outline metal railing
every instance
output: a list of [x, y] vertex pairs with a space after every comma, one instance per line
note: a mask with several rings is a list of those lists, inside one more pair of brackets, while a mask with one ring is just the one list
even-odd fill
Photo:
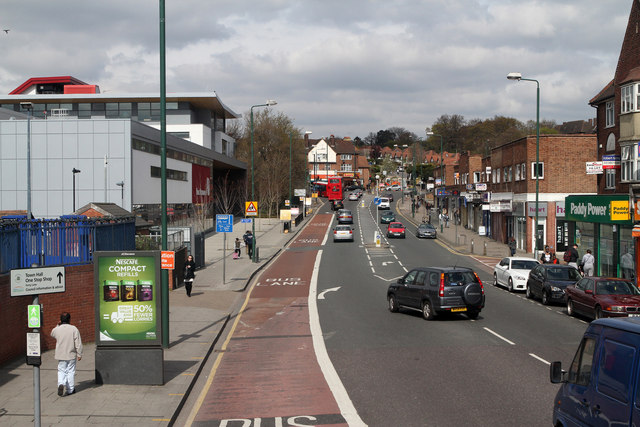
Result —
[[74, 265], [92, 263], [92, 252], [110, 250], [135, 250], [135, 223], [134, 218], [119, 219], [60, 218], [62, 219], [39, 219], [35, 220], [19, 219], [0, 220], [0, 274], [14, 269], [31, 267], [35, 265], [41, 266], [56, 265]]

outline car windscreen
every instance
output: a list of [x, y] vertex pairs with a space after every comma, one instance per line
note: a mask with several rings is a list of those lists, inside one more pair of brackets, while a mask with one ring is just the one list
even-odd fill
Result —
[[419, 229], [428, 230], [436, 229], [431, 225], [427, 224], [421, 224], [419, 227]]
[[470, 283], [477, 282], [477, 278], [473, 272], [469, 271], [464, 271], [462, 272], [454, 272], [445, 274], [445, 285], [449, 286], [464, 285]]
[[550, 268], [547, 275], [549, 280], [573, 280], [577, 281], [582, 277], [576, 269], [572, 268]]
[[630, 282], [622, 281], [598, 281], [596, 287], [596, 293], [600, 295], [640, 295], [640, 290]]
[[519, 260], [513, 260], [511, 269], [530, 270], [539, 265], [539, 263], [535, 261]]

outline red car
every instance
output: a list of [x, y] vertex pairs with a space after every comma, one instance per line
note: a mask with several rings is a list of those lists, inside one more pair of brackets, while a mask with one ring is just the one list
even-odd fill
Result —
[[574, 284], [566, 287], [565, 294], [568, 315], [572, 316], [578, 313], [597, 319], [604, 317], [640, 317], [640, 291], [631, 281], [619, 278], [597, 277], [585, 277]]
[[402, 223], [398, 222], [392, 222], [388, 224], [387, 236], [388, 238], [393, 237], [398, 237], [405, 238], [405, 227]]

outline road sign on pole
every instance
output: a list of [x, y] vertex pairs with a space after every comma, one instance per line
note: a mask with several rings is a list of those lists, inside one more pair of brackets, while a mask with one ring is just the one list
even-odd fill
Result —
[[28, 305], [28, 328], [32, 328], [37, 329], [41, 328], [40, 307], [39, 305]]
[[233, 215], [227, 214], [217, 214], [216, 217], [216, 232], [221, 233], [219, 232], [228, 233], [233, 232]]
[[247, 201], [249, 202], [245, 202], [245, 216], [257, 216], [258, 214], [258, 202], [256, 201]]
[[53, 267], [33, 268], [11, 270], [11, 297], [17, 296], [34, 295], [52, 293], [65, 292], [65, 288], [66, 284], [65, 279], [66, 275], [64, 266]]

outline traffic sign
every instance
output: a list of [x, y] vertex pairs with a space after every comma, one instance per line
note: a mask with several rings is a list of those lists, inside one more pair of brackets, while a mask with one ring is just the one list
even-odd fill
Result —
[[216, 232], [220, 232], [229, 233], [233, 232], [233, 215], [227, 214], [216, 214]]
[[28, 327], [36, 329], [41, 327], [40, 309], [40, 305], [28, 305]]
[[250, 218], [242, 218], [241, 221], [241, 223], [251, 223], [252, 221], [252, 219]]
[[382, 200], [378, 197], [375, 197], [374, 200], [374, 204], [376, 205], [380, 205], [381, 201]]
[[66, 287], [65, 276], [65, 266], [57, 266], [55, 267], [32, 268], [11, 270], [11, 296], [18, 296], [35, 295], [51, 293], [65, 292]]
[[249, 202], [245, 202], [245, 216], [257, 216], [258, 212], [258, 202], [256, 201], [247, 201]]
[[175, 252], [173, 251], [161, 251], [161, 269], [166, 269], [173, 270], [175, 267]]

